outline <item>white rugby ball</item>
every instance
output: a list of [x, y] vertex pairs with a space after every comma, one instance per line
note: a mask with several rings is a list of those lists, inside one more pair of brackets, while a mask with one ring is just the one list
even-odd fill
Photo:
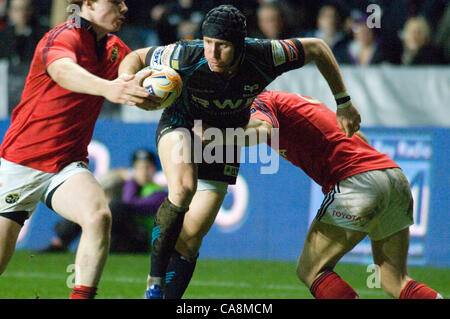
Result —
[[172, 104], [180, 95], [182, 91], [183, 84], [180, 75], [173, 69], [169, 67], [165, 66], [155, 66], [151, 67], [149, 66], [137, 72], [144, 72], [142, 71], [152, 70], [152, 74], [143, 80], [142, 86], [152, 95], [162, 98], [162, 105], [157, 109], [162, 109]]

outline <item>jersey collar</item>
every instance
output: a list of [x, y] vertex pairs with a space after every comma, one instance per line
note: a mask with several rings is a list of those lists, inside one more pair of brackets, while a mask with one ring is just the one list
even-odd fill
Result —
[[82, 17], [80, 17], [80, 27], [86, 29], [93, 36], [95, 43], [96, 54], [99, 59], [104, 53], [106, 49], [106, 42], [109, 35], [108, 34], [98, 41], [97, 40], [97, 35], [90, 21], [89, 21]]

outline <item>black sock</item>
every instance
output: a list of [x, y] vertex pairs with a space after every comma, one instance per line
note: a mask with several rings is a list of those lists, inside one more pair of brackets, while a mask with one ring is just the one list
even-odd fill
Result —
[[183, 225], [184, 217], [187, 209], [173, 205], [167, 197], [158, 210], [155, 220], [155, 226], [152, 233], [152, 241], [151, 264], [150, 276], [164, 278], [170, 258], [175, 249], [175, 245]]
[[181, 299], [190, 282], [195, 269], [196, 263], [198, 256], [193, 260], [188, 260], [175, 250], [174, 251], [170, 259], [166, 274], [165, 282], [165, 286], [164, 299]]

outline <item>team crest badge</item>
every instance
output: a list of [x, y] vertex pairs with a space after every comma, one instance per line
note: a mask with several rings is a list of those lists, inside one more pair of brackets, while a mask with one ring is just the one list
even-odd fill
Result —
[[118, 56], [118, 49], [117, 47], [113, 47], [111, 53], [110, 60], [113, 62], [117, 60]]
[[5, 198], [5, 202], [9, 204], [12, 204], [18, 201], [20, 197], [20, 195], [16, 193], [12, 193], [8, 195]]

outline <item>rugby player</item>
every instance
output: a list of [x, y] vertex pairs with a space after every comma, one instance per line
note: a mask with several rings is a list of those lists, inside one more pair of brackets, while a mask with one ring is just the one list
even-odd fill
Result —
[[83, 227], [76, 257], [75, 286], [70, 296], [74, 299], [94, 298], [101, 275], [109, 250], [111, 215], [103, 190], [88, 169], [87, 147], [92, 137], [95, 123], [105, 99], [115, 103], [133, 105], [143, 103], [148, 94], [140, 85], [143, 79], [150, 74], [117, 78], [118, 67], [121, 61], [131, 50], [117, 37], [109, 33], [119, 31], [128, 9], [124, 1], [102, 0], [80, 0], [69, 2], [80, 6], [80, 14], [50, 30], [37, 45], [20, 103], [13, 111], [11, 124], [4, 137], [0, 150], [0, 273], [4, 272], [13, 253], [20, 229], [35, 209], [40, 200], [57, 213]]
[[[311, 39], [259, 40], [246, 38], [246, 18], [240, 11], [231, 5], [220, 5], [208, 13], [202, 25], [203, 40], [183, 41], [165, 46], [138, 49], [127, 56], [120, 65], [119, 74], [126, 76], [134, 74], [146, 66], [166, 65], [178, 71], [183, 81], [183, 93], [175, 103], [164, 110], [158, 126], [156, 143], [163, 170], [168, 180], [168, 197], [158, 210], [153, 237], [153, 247], [151, 257], [151, 269], [147, 282], [146, 297], [151, 298], [175, 298], [180, 295], [194, 268], [201, 242], [197, 236], [179, 242], [189, 244], [175, 246], [182, 227], [186, 234], [206, 234], [213, 222], [221, 206], [229, 184], [234, 184], [239, 170], [239, 156], [237, 147], [223, 147], [223, 159], [209, 164], [204, 161], [198, 164], [191, 160], [180, 160], [176, 155], [181, 148], [182, 154], [190, 154], [193, 143], [192, 128], [195, 120], [201, 120], [211, 126], [221, 128], [231, 128], [244, 127], [250, 119], [250, 107], [253, 100], [266, 86], [283, 73], [300, 67], [311, 62], [315, 63], [326, 80], [340, 107], [337, 112], [337, 120], [342, 130], [349, 136], [359, 129], [360, 117], [358, 111], [352, 104], [341, 76], [338, 65], [330, 49], [321, 39]], [[164, 290], [166, 272], [175, 273]]]
[[[429, 287], [412, 279], [407, 273], [407, 258], [409, 243], [409, 226], [413, 224], [413, 200], [408, 181], [397, 164], [385, 154], [380, 153], [363, 141], [365, 137], [358, 132], [352, 137], [348, 137], [340, 131], [333, 112], [325, 105], [316, 99], [295, 94], [275, 91], [268, 91], [260, 94], [253, 102], [251, 119], [240, 140], [247, 145], [264, 141], [271, 145], [271, 138], [277, 138], [278, 152], [294, 165], [300, 168], [318, 184], [322, 187], [325, 197], [312, 224], [309, 229], [297, 267], [297, 274], [300, 280], [308, 286], [312, 295], [319, 299], [351, 299], [358, 298], [358, 294], [333, 269], [341, 258], [367, 236], [371, 239], [374, 263], [379, 266], [382, 287], [391, 297], [405, 299], [438, 299], [442, 296]], [[254, 136], [261, 136], [258, 140]]]

